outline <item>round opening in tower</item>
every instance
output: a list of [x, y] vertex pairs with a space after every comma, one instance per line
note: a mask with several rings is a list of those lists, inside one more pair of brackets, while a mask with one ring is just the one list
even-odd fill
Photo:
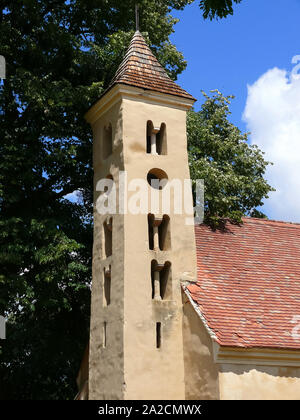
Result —
[[109, 181], [113, 181], [112, 182], [108, 184], [110, 185], [104, 187], [104, 193], [106, 193], [106, 195], [109, 195], [113, 188], [113, 182], [114, 182], [113, 178], [114, 177], [110, 174], [106, 176], [106, 179], [111, 180]]
[[150, 170], [147, 175], [147, 180], [150, 186], [155, 189], [161, 190], [164, 188], [168, 181], [168, 177], [166, 173], [162, 170], [157, 168], [154, 168]]

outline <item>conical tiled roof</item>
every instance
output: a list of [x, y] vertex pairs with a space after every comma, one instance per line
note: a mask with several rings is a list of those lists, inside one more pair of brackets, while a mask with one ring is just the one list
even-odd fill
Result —
[[192, 96], [171, 80], [150, 49], [145, 40], [138, 30], [134, 35], [124, 58], [115, 76], [110, 85], [110, 87], [119, 83], [138, 87], [181, 97], [193, 100], [196, 100]]

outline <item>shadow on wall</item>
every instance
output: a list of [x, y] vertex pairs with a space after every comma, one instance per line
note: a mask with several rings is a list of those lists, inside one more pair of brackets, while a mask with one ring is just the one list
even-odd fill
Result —
[[195, 400], [219, 400], [219, 391], [218, 368], [213, 359], [213, 350], [212, 341], [205, 328], [199, 316], [195, 311], [184, 292], [182, 290], [183, 310], [183, 329], [184, 351], [185, 384], [186, 390], [186, 399]]
[[[292, 367], [270, 366], [249, 365], [245, 364], [246, 365], [239, 365], [225, 364], [221, 366], [220, 371], [222, 373], [233, 373], [236, 375], [243, 375], [248, 374], [250, 375], [253, 371], [262, 373], [272, 377], [281, 378], [285, 378], [289, 380], [294, 379], [300, 379], [300, 368]], [[299, 389], [299, 399], [300, 397], [300, 387]], [[267, 384], [264, 385], [267, 387]]]

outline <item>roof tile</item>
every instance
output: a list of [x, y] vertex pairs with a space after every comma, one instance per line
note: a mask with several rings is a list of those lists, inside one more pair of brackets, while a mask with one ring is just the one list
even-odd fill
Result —
[[200, 310], [206, 321], [208, 326], [215, 334], [219, 343], [224, 346], [249, 347], [259, 347], [300, 349], [300, 337], [292, 333], [296, 325], [294, 316], [298, 316], [300, 324], [300, 225], [259, 219], [245, 218], [242, 226], [227, 223], [225, 230], [213, 230], [205, 225], [195, 226], [198, 273], [198, 283], [186, 287], [189, 294]]
[[196, 99], [171, 80], [164, 69], [153, 54], [142, 35], [138, 30], [134, 35], [132, 39], [126, 54], [121, 64], [118, 69], [116, 74], [109, 87], [110, 88], [114, 85], [119, 83], [138, 87], [185, 98], [193, 100]]

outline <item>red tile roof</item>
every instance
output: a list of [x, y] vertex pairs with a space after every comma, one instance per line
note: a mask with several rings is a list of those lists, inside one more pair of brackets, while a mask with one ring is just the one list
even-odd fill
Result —
[[[292, 331], [300, 321], [300, 225], [289, 223], [246, 218], [243, 225], [239, 226], [228, 223], [225, 231], [214, 231], [204, 225], [196, 226], [195, 231], [196, 239], [198, 274], [198, 283], [187, 286], [187, 292], [199, 309], [208, 327], [215, 336], [216, 341], [222, 346], [247, 347], [261, 347], [295, 349], [300, 349], [300, 339], [292, 335]], [[295, 316], [299, 317], [296, 324]], [[300, 329], [296, 333], [300, 334]]]
[[109, 88], [118, 83], [129, 85], [160, 92], [190, 99], [196, 101], [193, 97], [174, 82], [170, 78], [151, 51], [145, 40], [139, 31], [134, 34], [124, 59], [111, 83]]

